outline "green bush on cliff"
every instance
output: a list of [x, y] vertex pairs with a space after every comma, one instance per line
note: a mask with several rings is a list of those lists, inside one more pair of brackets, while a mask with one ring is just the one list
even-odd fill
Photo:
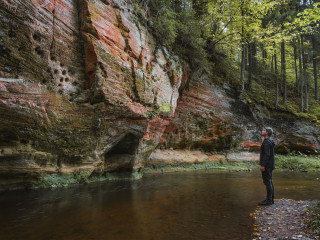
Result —
[[34, 184], [36, 187], [43, 188], [47, 188], [64, 187], [69, 185], [78, 183], [76, 179], [71, 175], [53, 174], [49, 175], [46, 175], [41, 178], [40, 181]]
[[201, 27], [199, 26], [199, 22], [195, 20], [195, 15], [194, 11], [181, 10], [178, 15], [177, 28], [177, 37], [175, 43], [174, 48], [178, 55], [181, 57], [195, 68], [200, 66], [205, 67], [209, 64], [206, 57], [206, 51], [204, 50], [205, 46], [205, 40], [201, 36]]
[[197, 19], [196, 11], [186, 3], [169, 0], [157, 0], [149, 1], [147, 5], [145, 1], [139, 0], [138, 4], [135, 8], [136, 15], [140, 16], [140, 21], [143, 22], [146, 16], [141, 17], [141, 9], [145, 9], [145, 12], [149, 12], [149, 24], [153, 30], [158, 46], [165, 46], [170, 51], [177, 55], [182, 59], [190, 64], [192, 68], [196, 68], [200, 66], [205, 69], [207, 68], [208, 64], [205, 48], [206, 42], [202, 37], [200, 22]]
[[50, 174], [42, 176], [39, 180], [39, 181], [34, 183], [34, 187], [45, 188], [66, 187], [66, 186], [74, 184], [81, 184], [88, 183], [89, 181], [89, 176], [91, 173], [91, 171], [75, 171], [74, 173], [70, 174]]
[[158, 44], [162, 46], [165, 46], [169, 48], [173, 45], [176, 39], [177, 35], [177, 33], [176, 24], [174, 20], [176, 17], [176, 13], [171, 10], [166, 8], [161, 10], [158, 15], [154, 18], [153, 19], [153, 28], [155, 29], [155, 33]]

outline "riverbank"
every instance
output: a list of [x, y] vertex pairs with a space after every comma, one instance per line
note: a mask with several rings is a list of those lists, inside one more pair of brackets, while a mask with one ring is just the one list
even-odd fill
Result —
[[319, 155], [315, 155], [295, 154], [289, 154], [287, 155], [276, 155], [276, 168], [285, 170], [289, 170], [305, 172], [320, 171], [320, 157]]
[[320, 239], [320, 235], [319, 212], [320, 214], [319, 206], [320, 206], [318, 201], [297, 201], [289, 199], [281, 199], [275, 201], [275, 204], [265, 207], [258, 207], [252, 215], [255, 220], [253, 239], [257, 240], [259, 239], [263, 240], [292, 239], [311, 240]]
[[218, 153], [214, 154], [206, 153], [201, 151], [179, 150], [174, 150], [157, 150], [152, 153], [144, 167], [144, 172], [167, 172], [180, 171], [197, 170], [214, 169], [237, 170], [249, 170], [249, 171], [258, 166], [259, 154], [250, 152], [231, 152], [223, 154]]
[[[225, 152], [224, 154], [220, 153], [206, 153], [201, 151], [179, 150], [168, 149], [166, 150], [155, 150], [149, 158], [142, 169], [135, 169], [135, 171], [129, 172], [116, 172], [99, 175], [94, 175], [87, 171], [80, 171], [70, 174], [59, 174], [47, 175], [42, 178], [41, 181], [34, 183], [31, 188], [47, 188], [64, 187], [77, 184], [84, 184], [92, 182], [97, 182], [113, 180], [132, 179], [141, 179], [144, 173], [162, 173], [167, 172], [190, 171], [198, 170], [217, 169], [229, 171], [251, 171], [259, 167], [259, 153], [253, 152]], [[319, 156], [296, 155], [276, 155], [276, 168], [285, 171], [301, 171], [308, 172], [320, 171], [320, 160]]]
[[[31, 182], [25, 182], [21, 183], [21, 178], [17, 183], [13, 182], [8, 183], [6, 179], [0, 179], [0, 191], [11, 190], [25, 188], [31, 189], [38, 188], [46, 188], [65, 187], [70, 185], [85, 184], [93, 182], [101, 182], [111, 180], [134, 179], [141, 179], [144, 173], [156, 173], [171, 172], [216, 169], [231, 171], [250, 171], [259, 167], [259, 153], [255, 152], [236, 152], [214, 153], [206, 153], [201, 151], [181, 150], [175, 150], [171, 149], [163, 150], [159, 149], [153, 152], [145, 164], [141, 167], [124, 172], [119, 172], [103, 173], [103, 168], [93, 172], [91, 168], [75, 168], [71, 171], [65, 171], [62, 169], [57, 173], [47, 174], [49, 173], [35, 173], [35, 179]], [[314, 155], [309, 156], [305, 155], [282, 155], [276, 154], [276, 169], [287, 171], [310, 172], [316, 172], [320, 171], [320, 156]]]
[[[207, 153], [199, 151], [181, 150], [172, 150], [157, 150], [153, 153], [151, 155], [144, 167], [144, 172], [163, 172], [182, 171], [206, 169], [222, 169], [234, 171], [249, 171], [259, 166], [259, 153], [253, 152], [227, 152], [223, 154], [215, 153]], [[278, 169], [292, 171], [309, 172], [320, 171], [320, 155], [306, 155], [302, 154], [292, 155], [282, 155], [276, 154], [276, 168]]]

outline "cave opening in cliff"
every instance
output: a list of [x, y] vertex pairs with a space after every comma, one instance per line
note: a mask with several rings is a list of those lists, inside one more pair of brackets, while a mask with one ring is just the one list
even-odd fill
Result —
[[105, 153], [104, 157], [106, 169], [109, 172], [131, 172], [133, 168], [135, 158], [138, 146], [139, 146], [139, 140], [142, 138], [131, 133], [128, 133], [112, 148], [106, 153]]

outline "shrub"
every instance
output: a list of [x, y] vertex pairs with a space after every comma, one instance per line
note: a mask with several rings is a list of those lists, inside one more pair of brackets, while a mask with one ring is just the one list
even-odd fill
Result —
[[[196, 11], [187, 4], [182, 2], [177, 3], [177, 2], [170, 0], [158, 0], [148, 1], [148, 5], [146, 7], [144, 1], [140, 0], [139, 2], [140, 6], [144, 6], [150, 12], [149, 23], [154, 33], [158, 46], [165, 46], [168, 50], [177, 55], [182, 59], [190, 64], [193, 69], [201, 67], [209, 72], [208, 68], [209, 64], [206, 55], [207, 55], [205, 49], [206, 42], [202, 37], [201, 27], [196, 15]], [[142, 17], [141, 8], [143, 7], [136, 6], [136, 15]]]
[[167, 9], [161, 14], [160, 14], [153, 18], [152, 24], [155, 31], [155, 33], [156, 39], [159, 45], [166, 46], [167, 48], [171, 48], [175, 41], [177, 36], [177, 32], [175, 20], [176, 15], [171, 9]]
[[320, 168], [320, 159], [316, 156], [296, 155], [290, 154], [292, 155], [276, 155], [276, 168], [281, 169], [285, 169], [295, 171], [310, 171], [319, 170]]
[[309, 210], [313, 213], [312, 214], [310, 218], [306, 223], [307, 227], [313, 232], [313, 234], [320, 236], [320, 202], [317, 202], [314, 207], [313, 207]]

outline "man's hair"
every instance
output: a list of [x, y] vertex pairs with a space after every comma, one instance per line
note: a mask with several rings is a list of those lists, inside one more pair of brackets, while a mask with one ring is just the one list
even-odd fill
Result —
[[265, 128], [266, 132], [268, 132], [269, 137], [272, 136], [273, 132], [273, 129], [271, 127], [267, 127]]

